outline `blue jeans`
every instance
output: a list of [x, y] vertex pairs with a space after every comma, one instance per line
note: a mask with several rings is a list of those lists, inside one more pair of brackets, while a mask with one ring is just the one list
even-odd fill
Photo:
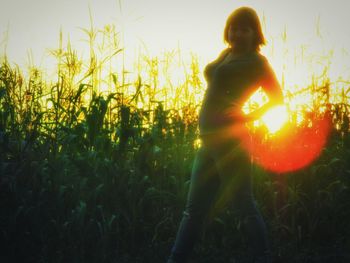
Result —
[[[202, 232], [205, 220], [211, 216], [225, 207], [229, 203], [235, 211], [237, 211], [243, 226], [243, 232], [246, 236], [255, 258], [269, 257], [270, 251], [266, 226], [253, 197], [251, 183], [251, 163], [249, 155], [242, 148], [239, 141], [234, 139], [220, 141], [215, 137], [201, 136], [202, 144], [196, 154], [192, 168], [190, 186], [184, 211], [171, 252], [168, 262], [185, 263], [190, 255], [197, 240]], [[269, 262], [268, 260], [258, 262]]]

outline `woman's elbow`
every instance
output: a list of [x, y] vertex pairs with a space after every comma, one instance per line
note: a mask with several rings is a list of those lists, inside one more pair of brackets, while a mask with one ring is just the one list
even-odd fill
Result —
[[263, 86], [268, 88], [265, 88], [265, 91], [269, 99], [269, 102], [272, 104], [284, 104], [284, 98], [282, 90], [278, 82], [274, 83], [269, 83], [269, 85], [267, 85]]

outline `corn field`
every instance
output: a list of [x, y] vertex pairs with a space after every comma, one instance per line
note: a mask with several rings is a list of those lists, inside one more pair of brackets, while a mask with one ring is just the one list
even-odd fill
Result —
[[[64, 47], [61, 34], [59, 47], [49, 52], [57, 61], [55, 81], [45, 79], [45, 71], [33, 66], [26, 77], [18, 66], [12, 66], [4, 54], [0, 68], [0, 215], [1, 262], [164, 262], [170, 252], [183, 211], [189, 187], [192, 163], [200, 143], [198, 135], [198, 113], [205, 84], [201, 79], [202, 70], [195, 55], [190, 65], [172, 64], [179, 52], [167, 52], [162, 60], [145, 56], [140, 59], [134, 79], [127, 78], [130, 74], [121, 62], [124, 49], [118, 44], [118, 35], [113, 27], [107, 26], [101, 30], [85, 29], [90, 47], [89, 61], [82, 61], [69, 43]], [[253, 184], [255, 198], [268, 226], [275, 262], [350, 262], [350, 182], [349, 85], [339, 96], [339, 100], [334, 102], [331, 98], [332, 83], [326, 81], [321, 85], [313, 83], [300, 92], [311, 94], [313, 103], [291, 114], [293, 123], [297, 121], [297, 114], [304, 112], [310, 119], [304, 118], [298, 125], [308, 125], [318, 113], [328, 114], [332, 121], [327, 142], [319, 156], [309, 165], [301, 169], [282, 174], [269, 171], [254, 165]], [[216, 216], [203, 233], [204, 238], [193, 251], [198, 262], [232, 262], [233, 257], [245, 262], [247, 250], [240, 228], [240, 222], [230, 210], [226, 209]], [[185, 75], [182, 83], [173, 83], [169, 78], [174, 67], [181, 68]], [[288, 101], [299, 94], [285, 94]], [[99, 46], [96, 40], [97, 36], [103, 37]]]

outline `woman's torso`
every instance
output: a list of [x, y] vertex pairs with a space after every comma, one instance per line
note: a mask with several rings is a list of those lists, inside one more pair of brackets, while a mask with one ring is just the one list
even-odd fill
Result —
[[240, 111], [249, 94], [259, 87], [259, 80], [263, 74], [263, 70], [262, 66], [266, 59], [263, 55], [255, 51], [239, 56], [234, 57], [228, 48], [215, 60], [207, 65], [204, 70], [204, 74], [207, 82], [207, 87], [199, 116], [199, 121], [200, 135], [215, 133], [230, 124], [224, 122], [219, 125], [214, 121], [225, 109], [233, 107]]

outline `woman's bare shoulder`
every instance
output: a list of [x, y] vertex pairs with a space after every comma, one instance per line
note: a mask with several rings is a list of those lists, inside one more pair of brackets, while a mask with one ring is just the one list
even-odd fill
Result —
[[216, 62], [217, 60], [221, 60], [230, 52], [230, 48], [228, 48], [230, 47], [223, 49], [220, 53], [218, 57], [216, 58]]
[[255, 60], [258, 62], [257, 65], [259, 69], [263, 72], [271, 71], [272, 67], [270, 63], [268, 58], [264, 55], [258, 52], [257, 52], [255, 56]]
[[268, 63], [268, 61], [267, 57], [259, 52], [256, 52], [255, 55], [257, 56], [255, 56], [260, 62], [264, 63]]
[[228, 53], [229, 53], [230, 49], [231, 48], [227, 48], [223, 49], [215, 59], [208, 64], [215, 64], [223, 60]]
[[230, 48], [226, 48], [222, 50], [219, 54], [217, 58], [207, 64], [204, 69], [204, 72], [206, 76], [208, 75], [208, 71], [213, 67], [215, 67], [215, 65], [219, 64], [219, 62], [223, 60], [230, 50]]

